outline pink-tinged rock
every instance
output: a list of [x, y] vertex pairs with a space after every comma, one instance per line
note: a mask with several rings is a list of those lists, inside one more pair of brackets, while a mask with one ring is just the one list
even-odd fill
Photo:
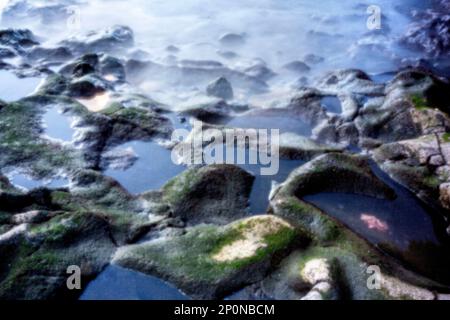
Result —
[[436, 167], [445, 165], [445, 162], [442, 156], [440, 155], [433, 155], [435, 156], [431, 156], [429, 160], [429, 164]]
[[371, 229], [381, 232], [385, 232], [389, 230], [389, 227], [387, 223], [379, 219], [376, 216], [369, 214], [362, 213], [360, 217], [361, 221], [363, 221], [368, 228]]

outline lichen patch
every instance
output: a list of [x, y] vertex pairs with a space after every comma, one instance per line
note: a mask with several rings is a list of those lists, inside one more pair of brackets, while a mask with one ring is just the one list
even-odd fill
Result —
[[228, 262], [236, 260], [245, 259], [254, 256], [259, 249], [267, 247], [265, 239], [268, 235], [274, 234], [285, 228], [294, 229], [291, 225], [285, 221], [275, 216], [261, 216], [251, 218], [233, 225], [232, 228], [238, 228], [241, 232], [240, 237], [231, 243], [226, 245], [217, 253], [211, 258], [218, 262]]

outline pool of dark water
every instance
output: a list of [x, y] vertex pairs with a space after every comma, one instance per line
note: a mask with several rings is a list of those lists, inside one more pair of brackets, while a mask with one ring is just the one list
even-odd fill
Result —
[[266, 213], [269, 205], [269, 196], [274, 183], [282, 183], [292, 171], [302, 165], [305, 161], [297, 160], [279, 160], [279, 170], [277, 174], [273, 175], [262, 175], [260, 171], [261, 165], [248, 165], [250, 164], [238, 165], [243, 169], [255, 175], [255, 179], [249, 201], [249, 210], [250, 214], [259, 214]]
[[[298, 160], [287, 160], [279, 159], [277, 160], [269, 154], [267, 159], [271, 161], [269, 163], [263, 162], [260, 153], [256, 151], [254, 153], [257, 157], [253, 164], [250, 160], [250, 152], [248, 149], [240, 148], [235, 145], [225, 145], [220, 144], [215, 147], [222, 149], [223, 162], [218, 158], [214, 158], [220, 161], [217, 163], [223, 163], [228, 160], [227, 157], [232, 157], [232, 163], [246, 171], [252, 174], [255, 178], [249, 200], [249, 207], [248, 209], [250, 214], [261, 214], [267, 211], [269, 204], [269, 196], [274, 183], [282, 183], [292, 171], [302, 165], [306, 161]], [[264, 172], [263, 169], [268, 169], [273, 168], [270, 172]], [[244, 161], [238, 160], [238, 154]], [[210, 155], [215, 156], [214, 150]]]
[[184, 171], [186, 167], [174, 164], [171, 158], [171, 151], [160, 145], [156, 142], [132, 141], [119, 146], [115, 150], [131, 148], [137, 156], [137, 160], [132, 166], [125, 170], [109, 168], [104, 171], [104, 174], [115, 179], [130, 192], [134, 194], [138, 194], [146, 191], [159, 189], [172, 178]]
[[352, 194], [336, 193], [323, 193], [305, 196], [304, 200], [316, 206], [345, 224], [350, 228], [387, 253], [403, 261], [409, 267], [435, 280], [450, 284], [450, 245], [449, 240], [445, 233], [445, 224], [441, 216], [434, 210], [426, 206], [408, 190], [392, 180], [377, 167], [373, 164], [373, 168], [376, 175], [396, 191], [397, 197], [394, 201], [384, 200], [371, 197]]
[[163, 281], [158, 278], [114, 265], [109, 265], [97, 278], [90, 282], [79, 299], [82, 300], [189, 300], [190, 298], [172, 285]]

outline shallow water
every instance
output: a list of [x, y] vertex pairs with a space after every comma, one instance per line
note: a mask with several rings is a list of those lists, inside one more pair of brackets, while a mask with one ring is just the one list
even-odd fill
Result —
[[63, 114], [59, 111], [57, 107], [52, 107], [44, 114], [42, 119], [45, 130], [45, 135], [53, 139], [56, 139], [64, 142], [68, 142], [72, 141], [75, 132], [71, 125], [71, 121], [69, 117]]
[[408, 190], [393, 181], [377, 167], [373, 166], [375, 173], [395, 191], [398, 197], [391, 201], [353, 194], [333, 193], [323, 193], [305, 196], [304, 200], [313, 204], [327, 213], [341, 221], [362, 236], [388, 253], [393, 255], [402, 260], [416, 270], [436, 280], [450, 284], [450, 256], [450, 244], [444, 239], [445, 225], [437, 212], [427, 207]]
[[104, 174], [115, 179], [131, 193], [136, 194], [147, 191], [159, 189], [167, 183], [171, 179], [185, 170], [184, 166], [174, 164], [171, 159], [171, 151], [154, 142], [133, 141], [119, 146], [118, 148], [123, 149], [132, 148], [138, 157], [137, 161], [129, 168], [125, 170], [113, 169], [109, 169], [105, 170]]
[[252, 214], [259, 214], [266, 213], [269, 206], [269, 195], [272, 189], [273, 183], [282, 183], [292, 171], [304, 163], [304, 161], [298, 160], [280, 160], [279, 165], [279, 170], [277, 174], [273, 176], [260, 175], [260, 170], [261, 166], [255, 165], [239, 165], [240, 167], [254, 175], [255, 179], [249, 201], [249, 212]]
[[[249, 207], [248, 209], [250, 214], [262, 214], [267, 211], [269, 204], [269, 197], [273, 183], [280, 183], [284, 181], [292, 171], [304, 163], [306, 161], [298, 160], [279, 160], [278, 171], [270, 175], [264, 175], [261, 170], [263, 168], [276, 168], [275, 160], [268, 164], [262, 162], [258, 152], [254, 153], [259, 155], [255, 164], [250, 163], [250, 150], [239, 148], [235, 145], [226, 145], [228, 146], [219, 145], [214, 148], [222, 148], [223, 152], [223, 161], [216, 157], [217, 163], [224, 163], [227, 159], [227, 157], [233, 155], [234, 159], [233, 163], [244, 170], [252, 174], [255, 178], [249, 200]], [[240, 157], [245, 157], [245, 161], [238, 161], [238, 152]], [[211, 152], [211, 156], [215, 157], [215, 152]]]
[[21, 173], [13, 173], [7, 176], [11, 183], [15, 186], [24, 189], [28, 190], [32, 190], [37, 188], [44, 187], [54, 189], [68, 186], [70, 182], [66, 179], [59, 178], [51, 179], [35, 179]]
[[342, 112], [342, 108], [340, 100], [337, 97], [333, 96], [326, 96], [328, 97], [324, 97], [321, 101], [322, 106], [327, 110], [327, 112], [338, 114], [341, 114]]
[[18, 100], [32, 94], [36, 90], [40, 83], [42, 79], [37, 77], [20, 78], [8, 71], [4, 70], [0, 70], [0, 99], [7, 102], [17, 101]]
[[110, 265], [92, 281], [88, 285], [81, 296], [79, 300], [189, 300], [190, 298], [173, 286], [155, 277], [113, 265]]

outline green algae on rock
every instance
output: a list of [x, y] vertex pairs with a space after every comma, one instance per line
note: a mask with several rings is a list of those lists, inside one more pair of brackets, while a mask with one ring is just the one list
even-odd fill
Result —
[[[194, 297], [207, 299], [214, 298], [219, 298], [240, 287], [262, 279], [272, 267], [273, 259], [279, 260], [285, 255], [281, 254], [297, 240], [302, 238], [301, 234], [292, 226], [278, 217], [270, 216], [259, 216], [237, 221], [222, 227], [207, 225], [198, 226], [187, 230], [186, 235], [121, 248], [114, 257], [113, 263], [144, 272], [158, 275], [176, 284]], [[245, 250], [245, 254], [240, 253]]]

